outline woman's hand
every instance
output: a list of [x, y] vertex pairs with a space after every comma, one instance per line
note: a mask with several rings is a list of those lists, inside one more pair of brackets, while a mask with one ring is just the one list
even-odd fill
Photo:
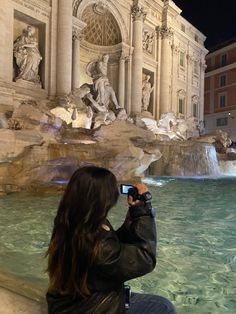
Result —
[[[136, 187], [138, 191], [138, 194], [141, 195], [146, 192], [148, 192], [148, 189], [146, 185], [142, 183], [141, 183], [134, 184], [134, 187]], [[132, 196], [128, 195], [128, 204], [131, 206], [136, 206], [144, 204], [144, 202], [140, 200], [134, 200]]]

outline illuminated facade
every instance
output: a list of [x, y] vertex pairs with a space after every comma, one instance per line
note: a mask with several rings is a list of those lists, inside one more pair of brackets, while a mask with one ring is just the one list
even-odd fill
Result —
[[[96, 59], [105, 53], [110, 55], [108, 72], [109, 80], [117, 95], [120, 105], [125, 107], [129, 113], [137, 113], [141, 112], [142, 82], [143, 75], [149, 75], [151, 84], [154, 88], [150, 98], [149, 110], [157, 120], [163, 112], [174, 112], [181, 117], [195, 116], [198, 121], [203, 120], [204, 80], [206, 50], [204, 46], [205, 36], [181, 16], [181, 10], [173, 1], [151, 0], [135, 1], [125, 0], [62, 0], [4, 0], [1, 4], [0, 27], [0, 58], [4, 61], [0, 63], [0, 104], [6, 106], [16, 106], [23, 99], [28, 98], [37, 99], [61, 97], [86, 82], [90, 83], [91, 79], [86, 72], [86, 66], [91, 60]], [[16, 63], [13, 57], [13, 43], [29, 24], [35, 28], [40, 53], [42, 59], [39, 65], [40, 86], [26, 80], [14, 80], [14, 74]]]

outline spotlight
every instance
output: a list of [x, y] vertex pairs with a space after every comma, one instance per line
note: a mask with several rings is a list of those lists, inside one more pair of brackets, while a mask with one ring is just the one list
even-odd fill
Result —
[[228, 112], [228, 117], [232, 119], [236, 118], [235, 117], [231, 115], [231, 112]]

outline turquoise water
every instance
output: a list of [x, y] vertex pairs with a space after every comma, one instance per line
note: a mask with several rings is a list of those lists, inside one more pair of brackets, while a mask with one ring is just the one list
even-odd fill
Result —
[[[158, 251], [158, 262], [155, 270], [150, 274], [130, 282], [134, 291], [159, 294], [168, 297], [175, 305], [179, 314], [189, 313], [196, 314], [212, 313], [210, 314], [236, 313], [236, 193], [235, 189], [236, 178], [214, 179], [194, 179], [160, 178], [151, 177], [145, 180], [153, 195], [153, 204], [157, 209]], [[36, 285], [41, 289], [45, 289], [47, 285], [47, 277], [43, 272], [46, 265], [44, 255], [50, 238], [53, 220], [59, 200], [59, 196], [25, 194], [13, 194], [0, 197], [0, 269], [15, 274]], [[119, 203], [111, 212], [110, 219], [113, 225], [117, 228], [122, 222], [126, 213], [126, 202], [125, 197], [121, 195]]]

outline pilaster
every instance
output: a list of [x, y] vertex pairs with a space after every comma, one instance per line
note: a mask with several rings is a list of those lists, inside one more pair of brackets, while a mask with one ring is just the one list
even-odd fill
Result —
[[63, 96], [71, 92], [72, 72], [72, 13], [72, 0], [58, 0], [58, 16], [57, 49], [57, 96]]
[[73, 43], [72, 54], [72, 90], [76, 89], [80, 87], [80, 44], [83, 37], [82, 30], [87, 25], [83, 22], [74, 17], [73, 16], [73, 20], [72, 39]]
[[131, 103], [131, 113], [135, 115], [136, 114], [141, 112], [142, 102], [142, 77], [143, 55], [142, 39], [143, 29], [143, 22], [146, 17], [146, 13], [143, 7], [136, 0], [131, 9], [131, 13], [133, 21], [133, 48], [134, 48], [132, 60], [132, 80]]
[[165, 27], [158, 27], [157, 30], [161, 39], [161, 50], [160, 71], [160, 113], [169, 112], [171, 111], [171, 90], [170, 92], [171, 84], [171, 46], [173, 35], [171, 28]]

